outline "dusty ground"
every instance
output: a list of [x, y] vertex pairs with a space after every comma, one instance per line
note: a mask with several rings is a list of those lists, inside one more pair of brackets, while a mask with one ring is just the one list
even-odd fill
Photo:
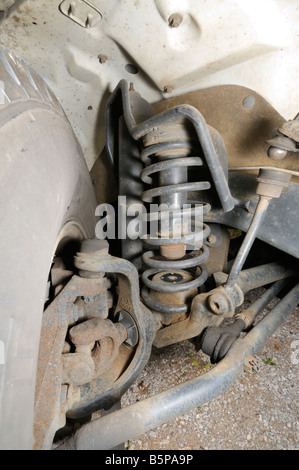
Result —
[[[180, 450], [216, 450], [241, 449], [270, 450], [274, 449], [299, 450], [298, 395], [299, 371], [299, 336], [298, 307], [268, 341], [257, 356], [260, 368], [259, 372], [251, 374], [245, 373], [221, 396], [162, 426], [126, 443], [127, 448], [131, 450]], [[151, 359], [142, 374], [122, 398], [122, 407], [157, 393], [177, 384], [207, 372], [212, 367], [207, 356], [201, 352], [196, 352], [193, 345], [187, 341], [176, 345], [153, 351]], [[255, 299], [259, 292], [253, 291], [245, 297], [249, 302]]]

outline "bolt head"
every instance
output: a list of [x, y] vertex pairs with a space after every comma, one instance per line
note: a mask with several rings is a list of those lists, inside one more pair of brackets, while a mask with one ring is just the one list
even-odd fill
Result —
[[183, 20], [183, 16], [182, 14], [177, 12], [177, 13], [172, 14], [168, 19], [168, 23], [170, 27], [175, 28], [176, 28], [181, 24]]
[[274, 160], [281, 160], [286, 157], [286, 156], [288, 152], [287, 150], [281, 149], [277, 147], [270, 146], [267, 153], [268, 157]]

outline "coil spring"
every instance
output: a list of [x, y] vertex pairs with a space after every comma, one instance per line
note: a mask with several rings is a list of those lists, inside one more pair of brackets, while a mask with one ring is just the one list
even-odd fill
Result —
[[[187, 305], [166, 305], [156, 301], [150, 297], [148, 289], [153, 291], [169, 293], [175, 293], [182, 292], [197, 288], [205, 282], [208, 276], [206, 267], [203, 263], [208, 259], [209, 249], [203, 244], [201, 250], [194, 250], [179, 259], [172, 260], [166, 259], [157, 259], [156, 253], [152, 250], [144, 253], [142, 257], [144, 264], [149, 267], [142, 273], [142, 279], [145, 286], [142, 290], [142, 297], [146, 305], [153, 310], [165, 313], [183, 313], [187, 311]], [[189, 156], [192, 149], [192, 143], [185, 140], [174, 140], [150, 144], [141, 151], [141, 159], [146, 166], [140, 174], [141, 180], [147, 184], [153, 184], [152, 175], [167, 170], [200, 166], [205, 164], [199, 156]], [[161, 197], [167, 195], [207, 190], [211, 187], [210, 182], [205, 181], [199, 182], [183, 182], [154, 187], [144, 191], [141, 197], [144, 202], [151, 202], [154, 197]], [[195, 231], [182, 234], [181, 239], [146, 236], [145, 243], [156, 248], [167, 245], [183, 244], [187, 245], [200, 236], [205, 240], [210, 233], [210, 229], [204, 222], [199, 229], [195, 225]], [[165, 271], [175, 272], [195, 267], [199, 268], [200, 274], [197, 268], [197, 278], [184, 283], [157, 283], [151, 279], [155, 274]], [[202, 214], [209, 212], [211, 207], [208, 203], [202, 202]], [[158, 213], [151, 213], [151, 219], [161, 219], [163, 215], [163, 210]], [[192, 205], [191, 216], [195, 215], [194, 202], [187, 200], [188, 204]], [[152, 163], [153, 158], [158, 162]], [[178, 212], [182, 211], [181, 207]]]

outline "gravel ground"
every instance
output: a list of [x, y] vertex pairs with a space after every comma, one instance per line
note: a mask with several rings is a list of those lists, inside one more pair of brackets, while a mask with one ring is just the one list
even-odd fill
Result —
[[[271, 338], [267, 342], [257, 356], [260, 369], [258, 373], [243, 373], [224, 394], [180, 417], [126, 443], [126, 448], [133, 450], [248, 450], [298, 450], [299, 425], [298, 420], [299, 344], [299, 326], [298, 317], [299, 307], [297, 307]], [[150, 361], [141, 375], [122, 398], [122, 406], [126, 406], [167, 389], [177, 384], [207, 372], [212, 367], [207, 356], [201, 352], [196, 352], [194, 347], [188, 340], [179, 344], [160, 349], [154, 349]], [[247, 293], [245, 307], [258, 297], [263, 289]], [[275, 305], [275, 299], [270, 307]]]

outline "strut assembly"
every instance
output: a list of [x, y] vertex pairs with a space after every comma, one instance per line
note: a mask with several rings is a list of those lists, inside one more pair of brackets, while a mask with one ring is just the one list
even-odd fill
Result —
[[[243, 269], [254, 241], [258, 237], [272, 199], [279, 199], [290, 183], [291, 171], [275, 168], [260, 168], [255, 195], [259, 200], [252, 214], [251, 201], [242, 201], [232, 196], [228, 181], [228, 164], [224, 142], [217, 130], [207, 125], [199, 110], [189, 105], [176, 106], [156, 115], [152, 106], [135, 91], [133, 85], [122, 79], [107, 103], [107, 153], [119, 178], [119, 195], [127, 197], [126, 204], [137, 203], [146, 209], [145, 224], [147, 230], [142, 239], [122, 239], [122, 258], [110, 255], [108, 241], [95, 239], [85, 240], [75, 259], [75, 266], [78, 271], [45, 311], [42, 334], [40, 364], [37, 385], [36, 416], [36, 448], [46, 448], [58, 426], [63, 427], [62, 416], [66, 414], [69, 425], [99, 410], [107, 410], [116, 404], [148, 362], [153, 345], [160, 348], [188, 339], [211, 358], [211, 363], [218, 363], [211, 372], [150, 399], [96, 420], [82, 428], [68, 444], [77, 448], [107, 449], [148, 430], [218, 395], [242, 372], [251, 354], [255, 354], [297, 304], [299, 299], [298, 285], [288, 292], [298, 271], [297, 260], [293, 257], [289, 263], [277, 258], [268, 263]], [[225, 268], [225, 255], [229, 241], [219, 223], [206, 224], [206, 220], [213, 209], [225, 215], [237, 207], [250, 211], [251, 220], [246, 234], [229, 269]], [[250, 308], [235, 315], [236, 307], [242, 306], [245, 292], [263, 286], [269, 287]], [[254, 326], [257, 316], [277, 294], [284, 290], [288, 293], [281, 301], [261, 322]], [[215, 271], [209, 263], [219, 248], [223, 253]], [[50, 394], [55, 405], [50, 413], [44, 406]], [[52, 327], [58, 318], [61, 327]], [[52, 381], [54, 363], [56, 380]], [[154, 221], [155, 231], [149, 226]], [[231, 322], [222, 326], [225, 319]]]
[[[227, 162], [224, 145], [220, 136], [215, 129], [209, 129], [202, 115], [194, 107], [185, 105], [173, 108], [155, 117], [152, 107], [135, 92], [134, 87], [123, 80], [112, 95], [107, 106], [107, 148], [111, 161], [116, 162], [115, 109], [123, 113], [126, 126], [130, 136], [141, 144], [142, 148], [139, 156], [144, 166], [140, 173], [140, 179], [146, 185], [151, 187], [136, 195], [144, 203], [159, 202], [159, 211], [150, 212], [150, 220], [158, 220], [158, 232], [142, 237], [147, 249], [142, 255], [142, 262], [146, 269], [142, 269], [142, 279], [144, 286], [142, 290], [142, 300], [153, 311], [165, 314], [162, 323], [169, 323], [167, 316], [171, 315], [172, 319], [185, 318], [189, 303], [207, 279], [208, 273], [205, 264], [209, 256], [209, 249], [202, 243], [210, 235], [210, 229], [205, 223], [196, 221], [196, 205], [200, 204], [202, 216], [211, 210], [211, 205], [204, 199], [203, 192], [213, 187], [218, 195], [218, 205], [225, 211], [230, 211], [234, 206], [235, 202], [230, 193], [227, 182]], [[188, 182], [189, 168], [200, 168], [207, 178], [202, 181]], [[187, 204], [189, 208], [189, 214], [192, 218], [193, 226], [184, 222], [184, 209]], [[202, 200], [189, 200], [188, 194], [200, 193]], [[169, 216], [166, 233], [163, 225], [163, 215]], [[186, 253], [186, 246], [194, 248]], [[213, 142], [212, 137], [217, 140], [217, 146]], [[220, 154], [218, 157], [215, 147]]]
[[[159, 347], [199, 335], [206, 327], [220, 324], [225, 316], [233, 316], [235, 310], [243, 301], [245, 292], [250, 283], [242, 290], [238, 285], [238, 277], [263, 221], [272, 198], [279, 198], [282, 192], [288, 185], [291, 176], [290, 172], [273, 168], [260, 170], [256, 192], [259, 198], [250, 226], [229, 273], [218, 286], [208, 294], [197, 291], [207, 281], [208, 275], [206, 264], [209, 258], [210, 227], [204, 222], [205, 215], [210, 212], [212, 205], [225, 214], [242, 203], [231, 195], [228, 183], [227, 157], [224, 143], [220, 134], [207, 124], [198, 110], [188, 105], [180, 105], [156, 115], [151, 105], [143, 99], [127, 81], [122, 80], [107, 103], [107, 153], [115, 166], [118, 162], [123, 171], [126, 166], [133, 169], [133, 164], [139, 158], [142, 164], [138, 166], [140, 179], [143, 184], [135, 185], [136, 175], [135, 170], [119, 173], [120, 195], [130, 196], [127, 203], [139, 201], [144, 204], [156, 202], [158, 210], [150, 213], [147, 220], [157, 219], [159, 223], [156, 233], [144, 236], [139, 251], [135, 249], [133, 261], [139, 269], [143, 285], [141, 292], [143, 302], [160, 317], [161, 325], [168, 327], [157, 332], [154, 344]], [[193, 225], [185, 226], [183, 216], [185, 204], [189, 204]], [[271, 268], [258, 286], [278, 280], [280, 276], [272, 278]], [[136, 241], [124, 240], [123, 256], [132, 252], [128, 246], [136, 246]], [[169, 218], [168, 233], [164, 234], [163, 219], [165, 212]], [[198, 217], [195, 209], [200, 203], [202, 218]], [[128, 145], [128, 136], [139, 145], [134, 149], [133, 141]], [[194, 175], [202, 175], [202, 181], [194, 181]], [[126, 142], [126, 152], [121, 152], [122, 142]], [[138, 253], [141, 259], [141, 263], [136, 262]], [[129, 154], [135, 154], [132, 161]]]

